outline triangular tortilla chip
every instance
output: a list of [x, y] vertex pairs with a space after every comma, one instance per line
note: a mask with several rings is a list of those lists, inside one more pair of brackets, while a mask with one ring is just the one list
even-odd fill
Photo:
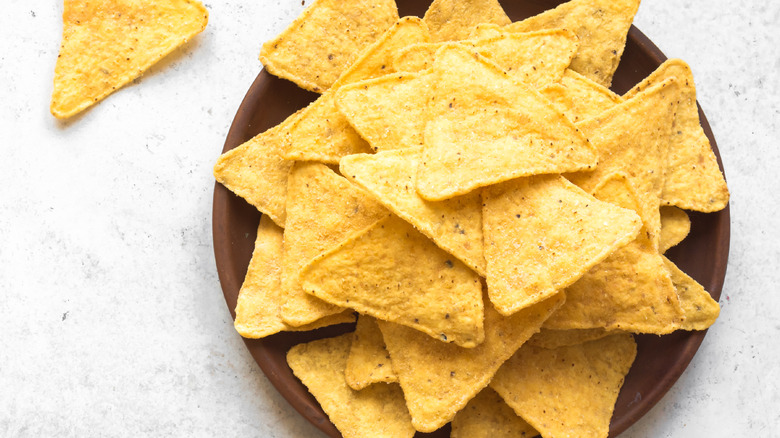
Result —
[[430, 110], [430, 118], [425, 130], [423, 159], [417, 173], [416, 186], [421, 196], [432, 201], [442, 200], [467, 193], [476, 188], [527, 175], [588, 169], [595, 166], [597, 159], [594, 148], [564, 115], [556, 111], [548, 100], [527, 86], [512, 79], [496, 65], [458, 44], [449, 44], [439, 50], [433, 67], [435, 90]]
[[282, 308], [282, 318], [288, 324], [298, 326], [311, 323], [322, 317], [343, 311], [345, 309], [324, 302], [304, 292], [300, 280], [300, 272], [310, 261], [323, 252], [337, 246], [352, 235], [369, 227], [390, 213], [360, 188], [350, 183], [323, 164], [313, 163], [296, 163], [291, 171], [288, 183], [287, 218], [284, 236], [284, 249], [282, 269], [282, 288], [285, 302]]
[[431, 74], [402, 73], [383, 76], [378, 78], [354, 83], [340, 88], [336, 96], [337, 107], [362, 138], [366, 139], [374, 152], [423, 146], [423, 132], [427, 118], [428, 101], [431, 89]]
[[641, 0], [572, 0], [557, 7], [525, 20], [506, 26], [506, 30], [514, 32], [525, 32], [544, 29], [559, 28], [566, 28], [575, 32], [579, 38], [580, 46], [578, 53], [572, 61], [571, 68], [607, 88], [611, 85], [612, 77], [618, 65], [623, 52], [628, 32]]
[[661, 206], [660, 211], [661, 231], [659, 241], [659, 251], [662, 255], [670, 248], [675, 246], [684, 240], [690, 232], [691, 226], [691, 222], [686, 212], [674, 206]]
[[544, 320], [566, 300], [563, 294], [557, 294], [549, 299], [520, 311], [510, 317], [503, 317], [488, 304], [485, 309], [485, 341], [475, 348], [465, 349], [452, 344], [445, 344], [401, 325], [378, 321], [406, 400], [415, 429], [424, 432], [432, 432], [445, 424], [478, 393], [485, 388], [501, 365], [505, 361], [538, 330]]
[[338, 337], [323, 339], [292, 347], [287, 354], [287, 361], [295, 376], [299, 378], [317, 400], [331, 421], [345, 438], [411, 437], [415, 434], [408, 411], [405, 406], [403, 395], [397, 384], [374, 385], [361, 391], [355, 391], [347, 386], [344, 372], [350, 347], [351, 334], [345, 334]]
[[525, 345], [502, 366], [491, 383], [492, 387], [515, 412], [546, 437], [606, 438], [617, 398], [625, 378], [636, 356], [637, 348], [632, 336], [628, 334], [619, 334], [575, 346], [549, 350]]
[[498, 0], [434, 0], [423, 17], [431, 32], [432, 40], [436, 42], [443, 41], [454, 41], [468, 39], [473, 27], [481, 23], [492, 23], [503, 25], [511, 23], [511, 21], [502, 8]]
[[471, 400], [464, 409], [457, 413], [452, 422], [451, 438], [532, 438], [538, 435], [537, 431], [511, 409], [495, 391], [487, 387]]
[[158, 61], [204, 29], [208, 20], [208, 12], [198, 0], [131, 0], [127, 1], [111, 0], [92, 2], [81, 0], [64, 0], [63, 37], [55, 68], [54, 85], [50, 110], [56, 118], [68, 118], [94, 104], [141, 75]]
[[549, 85], [540, 90], [541, 94], [549, 99], [559, 111], [563, 112], [569, 119], [576, 123], [591, 118], [623, 101], [622, 98], [607, 88], [567, 68], [559, 83]]
[[360, 315], [354, 333], [345, 372], [345, 377], [348, 385], [355, 390], [361, 390], [375, 383], [385, 382], [383, 383], [397, 382], [398, 378], [393, 369], [389, 354], [385, 346], [382, 334], [375, 319], [367, 315]]
[[334, 324], [354, 321], [354, 312], [347, 311], [326, 317], [306, 326], [294, 327], [283, 322], [280, 315], [283, 297], [281, 291], [281, 265], [283, 249], [283, 230], [273, 223], [267, 215], [262, 215], [258, 229], [254, 250], [245, 279], [239, 292], [236, 309], [235, 329], [245, 338], [262, 338], [281, 331], [296, 331], [309, 330]]
[[[511, 33], [498, 30], [488, 38], [464, 41], [458, 43], [486, 57], [508, 73], [511, 77], [528, 85], [533, 88], [538, 88], [560, 80], [577, 50], [578, 44], [576, 35], [564, 28], [524, 33]], [[432, 68], [436, 53], [445, 43], [420, 43], [405, 48], [394, 58], [393, 65], [398, 71], [417, 72]]]
[[323, 300], [339, 306], [352, 308], [361, 313], [414, 328], [443, 343], [452, 342], [463, 347], [473, 347], [484, 341], [482, 288], [479, 276], [456, 259], [437, 247], [409, 224], [396, 216], [390, 216], [318, 258], [302, 271], [301, 278], [305, 290]]
[[700, 123], [693, 75], [689, 66], [681, 59], [671, 59], [666, 61], [648, 77], [625, 94], [623, 98], [631, 98], [643, 90], [668, 78], [677, 78], [681, 91], [667, 162], [666, 177], [661, 197], [663, 202], [686, 209], [704, 212], [712, 212], [724, 209], [729, 199], [729, 194], [725, 179], [718, 166], [716, 157]]
[[641, 226], [641, 220], [634, 212], [597, 200], [557, 174], [518, 179], [483, 189], [483, 216], [488, 292], [491, 301], [501, 314], [507, 315], [540, 301], [573, 283], [594, 266], [618, 248], [633, 240]]
[[659, 212], [660, 198], [663, 187], [665, 165], [679, 93], [679, 87], [676, 81], [672, 79], [647, 89], [628, 100], [588, 120], [578, 123], [577, 126], [598, 150], [599, 162], [595, 170], [564, 175], [570, 180], [587, 191], [591, 191], [615, 172], [624, 172], [638, 195], [641, 207], [640, 214], [653, 242], [657, 245], [660, 232], [660, 216]]
[[366, 8], [364, 0], [315, 0], [300, 16], [275, 38], [263, 44], [259, 58], [267, 70], [274, 75], [290, 80], [305, 89], [320, 93], [329, 89], [338, 78], [357, 58], [361, 51], [376, 41], [399, 18], [395, 0], [377, 0], [372, 2], [370, 8]]
[[676, 289], [685, 318], [679, 328], [683, 330], [704, 330], [710, 327], [715, 321], [719, 315], [720, 311], [720, 306], [704, 288], [692, 278], [679, 269], [676, 265], [665, 257], [663, 257], [664, 262], [671, 275], [672, 280]]
[[620, 333], [620, 331], [609, 331], [601, 328], [591, 329], [577, 329], [559, 330], [542, 328], [540, 332], [531, 337], [528, 341], [527, 345], [552, 350], [563, 347], [568, 347], [603, 338], [604, 337]]
[[401, 48], [414, 43], [427, 42], [429, 37], [426, 25], [417, 17], [404, 17], [387, 31], [377, 42], [368, 47], [352, 65], [333, 85], [329, 90], [304, 109], [297, 122], [291, 126], [289, 139], [284, 155], [287, 160], [316, 161], [337, 164], [341, 157], [352, 154], [370, 152], [370, 147], [351, 126], [345, 116], [336, 107], [336, 90], [347, 84], [387, 74], [392, 72], [391, 62], [395, 53]]
[[286, 219], [286, 202], [288, 174], [293, 165], [292, 161], [285, 160], [282, 155], [285, 148], [285, 137], [286, 133], [301, 111], [298, 111], [276, 126], [258, 135], [239, 146], [221, 155], [214, 167], [213, 173], [217, 181], [270, 217], [278, 225], [283, 227]]
[[341, 162], [340, 169], [342, 174], [371, 193], [380, 202], [400, 217], [412, 224], [415, 228], [430, 238], [441, 248], [453, 255], [482, 276], [485, 276], [485, 266], [482, 225], [482, 202], [478, 191], [462, 196], [438, 202], [425, 201], [416, 191], [414, 185], [414, 177], [421, 150], [419, 148], [383, 152], [372, 155], [362, 154], [345, 157]]
[[[639, 333], [668, 334], [678, 328], [683, 316], [672, 279], [644, 226], [634, 241], [618, 249], [591, 269], [580, 279], [566, 289], [567, 302], [545, 322], [545, 328], [558, 329], [580, 329], [601, 328]], [[593, 193], [596, 198], [636, 211], [640, 204], [625, 175], [615, 174]]]

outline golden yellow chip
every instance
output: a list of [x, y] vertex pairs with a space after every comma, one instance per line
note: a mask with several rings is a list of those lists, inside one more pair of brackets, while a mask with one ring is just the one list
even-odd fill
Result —
[[357, 82], [340, 88], [336, 95], [337, 107], [361, 137], [367, 140], [373, 151], [383, 151], [423, 146], [423, 132], [427, 118], [428, 99], [431, 92], [431, 74], [398, 73], [364, 81]]
[[[508, 73], [513, 78], [536, 89], [561, 80], [578, 47], [577, 36], [564, 28], [525, 33], [513, 33], [497, 31], [488, 38], [462, 42], [458, 43], [486, 57]], [[402, 50], [394, 59], [393, 64], [398, 71], [418, 72], [432, 67], [436, 52], [446, 43], [422, 43], [410, 46]]]
[[570, 180], [587, 191], [592, 191], [612, 174], [618, 172], [624, 172], [639, 197], [640, 207], [639, 211], [645, 226], [651, 234], [650, 238], [657, 247], [660, 231], [660, 216], [659, 212], [660, 198], [664, 182], [664, 171], [679, 92], [679, 87], [676, 81], [671, 79], [648, 89], [592, 118], [576, 125], [585, 134], [598, 151], [599, 162], [595, 170], [564, 175]]
[[347, 384], [353, 389], [360, 390], [373, 384], [382, 382], [387, 383], [399, 381], [393, 369], [389, 354], [385, 346], [383, 338], [375, 319], [367, 315], [361, 315], [358, 319], [346, 365], [345, 376]]
[[301, 286], [300, 273], [303, 267], [323, 252], [337, 246], [352, 235], [369, 227], [390, 213], [361, 189], [350, 183], [323, 164], [313, 163], [296, 163], [291, 171], [288, 184], [287, 218], [284, 236], [284, 248], [282, 270], [282, 288], [284, 299], [282, 318], [288, 325], [299, 326], [311, 323], [325, 316], [341, 312], [343, 308], [326, 303], [304, 292]]
[[652, 74], [623, 96], [629, 99], [648, 87], [670, 78], [676, 78], [680, 86], [679, 102], [671, 142], [662, 197], [664, 203], [695, 211], [712, 212], [724, 209], [729, 199], [729, 194], [725, 179], [718, 166], [716, 157], [700, 124], [693, 75], [688, 65], [680, 59], [671, 59], [666, 61]]
[[479, 276], [454, 257], [440, 249], [406, 222], [395, 215], [382, 220], [363, 232], [354, 236], [336, 248], [323, 254], [303, 270], [301, 278], [305, 290], [323, 300], [338, 306], [352, 308], [361, 313], [414, 328], [443, 343], [454, 343], [462, 347], [474, 347], [484, 340], [482, 290]]
[[411, 437], [415, 434], [408, 411], [405, 406], [402, 392], [397, 384], [373, 385], [361, 391], [356, 391], [347, 386], [344, 372], [350, 347], [351, 334], [345, 334], [335, 338], [328, 338], [294, 346], [287, 354], [287, 361], [293, 372], [316, 398], [325, 413], [345, 438]]
[[572, 346], [599, 339], [608, 336], [619, 333], [619, 331], [609, 331], [601, 328], [589, 329], [577, 329], [559, 330], [542, 328], [540, 332], [536, 334], [529, 339], [527, 344], [536, 347], [548, 349], [554, 349]]
[[354, 312], [348, 311], [325, 317], [311, 324], [299, 327], [293, 327], [283, 322], [280, 315], [283, 297], [281, 291], [281, 264], [283, 249], [283, 230], [274, 224], [267, 215], [263, 215], [258, 226], [255, 247], [245, 279], [240, 289], [236, 309], [235, 329], [245, 338], [262, 338], [281, 331], [297, 331], [310, 330], [329, 325], [354, 321]]
[[672, 280], [676, 288], [685, 318], [679, 328], [683, 330], [704, 330], [710, 327], [715, 321], [719, 315], [720, 311], [720, 306], [704, 288], [692, 278], [683, 272], [672, 262], [665, 257], [663, 257], [666, 267], [670, 271]]
[[364, 188], [386, 207], [430, 238], [441, 248], [456, 257], [469, 267], [481, 275], [485, 275], [485, 266], [482, 224], [482, 209], [479, 191], [475, 191], [465, 195], [438, 202], [427, 201], [420, 197], [414, 186], [414, 177], [420, 154], [420, 148], [383, 152], [371, 155], [363, 154], [349, 156], [342, 159], [340, 167], [341, 173], [348, 179]]
[[636, 356], [636, 343], [631, 335], [619, 334], [578, 345], [551, 350], [525, 345], [502, 366], [491, 383], [492, 387], [515, 412], [546, 437], [607, 438], [614, 407], [622, 384]]
[[495, 391], [487, 387], [469, 402], [464, 409], [457, 413], [452, 422], [451, 438], [520, 438], [525, 437], [530, 438], [538, 436], [538, 432], [524, 420], [517, 415], [501, 398]]
[[362, 80], [380, 76], [392, 72], [391, 62], [395, 53], [401, 48], [414, 43], [427, 42], [429, 37], [426, 25], [417, 17], [405, 17], [393, 26], [375, 43], [366, 49], [352, 65], [331, 88], [303, 111], [298, 120], [290, 129], [290, 137], [283, 157], [289, 160], [316, 161], [337, 164], [341, 157], [355, 153], [370, 152], [370, 147], [352, 127], [346, 117], [336, 108], [336, 92], [341, 86]]
[[595, 166], [597, 159], [595, 149], [564, 115], [555, 110], [549, 101], [527, 86], [512, 79], [496, 65], [458, 44], [449, 44], [438, 50], [434, 67], [435, 98], [430, 106], [430, 118], [425, 130], [423, 159], [417, 170], [416, 189], [426, 200], [437, 201], [465, 194], [477, 188], [528, 175], [588, 169]]
[[663, 254], [670, 248], [675, 246], [685, 239], [689, 233], [691, 228], [691, 221], [686, 212], [674, 206], [662, 206], [660, 209], [661, 230], [659, 244], [659, 252]]
[[468, 38], [474, 26], [483, 23], [492, 23], [503, 25], [511, 23], [511, 21], [502, 8], [498, 0], [434, 0], [426, 12], [423, 19], [429, 27], [433, 41], [454, 41]]
[[[558, 329], [580, 329], [603, 328], [609, 330], [621, 330], [638, 333], [667, 334], [679, 328], [683, 315], [677, 295], [669, 273], [656, 249], [647, 230], [644, 226], [634, 241], [618, 249], [591, 269], [581, 278], [566, 289], [567, 302], [545, 322], [545, 328]], [[621, 174], [614, 174], [593, 193], [596, 198], [634, 211], [639, 204], [627, 178]]]
[[562, 112], [574, 122], [579, 122], [591, 118], [623, 101], [622, 98], [607, 88], [567, 68], [559, 83], [549, 85], [540, 90], [541, 94], [553, 102], [557, 109]]
[[288, 174], [294, 162], [283, 159], [282, 155], [285, 148], [286, 133], [301, 111], [297, 111], [280, 124], [258, 135], [241, 145], [221, 155], [214, 167], [213, 173], [217, 181], [270, 217], [277, 225], [284, 227], [286, 216], [285, 204], [286, 200]]
[[377, 0], [369, 3], [364, 0], [315, 0], [294, 22], [275, 38], [263, 44], [259, 58], [267, 70], [274, 75], [290, 80], [302, 88], [320, 93], [326, 91], [357, 58], [359, 53], [374, 42], [399, 19], [397, 8], [394, 0]]
[[491, 302], [504, 316], [545, 299], [573, 283], [592, 267], [603, 260], [618, 248], [633, 240], [641, 226], [641, 220], [634, 212], [597, 200], [557, 174], [518, 179], [483, 189], [483, 213], [488, 292]]
[[485, 342], [475, 348], [465, 349], [453, 344], [444, 344], [407, 327], [382, 321], [378, 322], [404, 394], [415, 429], [424, 432], [432, 432], [447, 423], [478, 393], [485, 388], [499, 367], [526, 341], [538, 330], [544, 320], [566, 300], [563, 294], [557, 294], [549, 299], [520, 311], [510, 317], [503, 317], [487, 304], [485, 311]]
[[572, 0], [557, 7], [525, 20], [506, 26], [506, 30], [514, 32], [524, 32], [555, 28], [566, 28], [575, 32], [579, 38], [580, 46], [578, 53], [572, 61], [571, 68], [605, 87], [609, 87], [623, 52], [628, 32], [641, 0]]
[[104, 1], [64, 0], [63, 35], [54, 75], [54, 85], [50, 110], [56, 118], [68, 118], [87, 108], [143, 74], [151, 66], [204, 29], [208, 20], [208, 12], [198, 0], [108, 0]]

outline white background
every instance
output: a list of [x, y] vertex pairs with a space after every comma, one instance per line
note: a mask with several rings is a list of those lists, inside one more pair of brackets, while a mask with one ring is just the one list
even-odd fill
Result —
[[[87, 112], [63, 124], [48, 113], [54, 64], [60, 42], [62, 5], [60, 1], [3, 0], [0, 16], [0, 401], [0, 436], [252, 436], [281, 437], [324, 436], [295, 412], [267, 381], [234, 331], [217, 279], [211, 239], [212, 169], [240, 100], [261, 68], [257, 56], [261, 43], [281, 31], [303, 8], [299, 0], [209, 0], [210, 22], [204, 33], [158, 65], [135, 84], [121, 90]], [[722, 313], [686, 372], [670, 392], [647, 416], [625, 433], [624, 437], [766, 437], [780, 434], [780, 238], [779, 183], [780, 149], [780, 4], [755, 0], [666, 1], [645, 0], [634, 23], [669, 56], [684, 58], [693, 69], [701, 103], [718, 141], [731, 191], [732, 234], [729, 267], [721, 301]]]

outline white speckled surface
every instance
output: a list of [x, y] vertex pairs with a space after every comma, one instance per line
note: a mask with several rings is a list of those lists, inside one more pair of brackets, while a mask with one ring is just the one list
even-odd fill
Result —
[[[261, 67], [256, 57], [261, 43], [276, 34], [303, 9], [300, 1], [209, 1], [210, 22], [205, 32], [141, 79], [68, 123], [57, 122], [48, 112], [53, 70], [61, 33], [61, 2], [5, 0], [0, 18], [0, 295], [0, 436], [248, 436], [281, 437], [323, 436], [280, 397], [256, 366], [233, 329], [216, 274], [211, 241], [212, 167], [243, 95]], [[780, 430], [780, 232], [780, 181], [776, 167], [780, 165], [780, 4], [766, 1], [686, 1], [645, 0], [634, 23], [669, 56], [684, 58], [694, 71], [699, 97], [719, 144], [731, 190], [732, 238], [728, 272], [721, 302], [723, 311], [687, 371], [664, 399], [623, 437], [774, 437]]]

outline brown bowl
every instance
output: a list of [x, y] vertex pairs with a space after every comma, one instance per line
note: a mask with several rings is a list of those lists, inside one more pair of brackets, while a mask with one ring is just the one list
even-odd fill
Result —
[[[658, 402], [684, 371], [698, 349], [706, 332], [679, 332], [665, 336], [637, 335], [638, 355], [617, 400], [610, 428], [610, 437], [616, 436], [633, 424]], [[220, 185], [216, 183], [213, 204], [213, 233], [216, 263], [226, 303], [233, 317], [239, 291], [252, 254], [260, 212]], [[352, 331], [353, 325], [345, 324], [304, 333], [294, 332], [282, 333], [259, 340], [244, 339], [247, 348], [273, 385], [300, 414], [332, 438], [341, 436], [318, 404], [287, 366], [285, 356], [290, 347], [299, 343]], [[691, 233], [682, 243], [668, 252], [667, 256], [709, 291], [715, 300], [719, 300], [725, 276], [729, 249], [730, 216], [728, 207], [720, 212], [709, 214], [689, 212], [692, 223]], [[286, 117], [315, 99], [318, 95], [303, 90], [289, 82], [273, 76], [262, 70], [247, 93], [236, 115], [226, 140], [223, 153], [238, 146], [259, 133], [283, 121]], [[636, 28], [632, 26], [621, 62], [614, 77], [612, 89], [621, 95], [658, 67], [667, 57]], [[534, 15], [562, 3], [555, 0], [502, 1], [507, 14], [515, 21]], [[397, 0], [400, 14], [422, 16], [430, 3], [416, 0]], [[719, 167], [723, 168], [713, 134], [704, 114], [699, 106], [701, 123], [718, 159]], [[449, 437], [449, 425], [436, 432], [416, 436]]]

